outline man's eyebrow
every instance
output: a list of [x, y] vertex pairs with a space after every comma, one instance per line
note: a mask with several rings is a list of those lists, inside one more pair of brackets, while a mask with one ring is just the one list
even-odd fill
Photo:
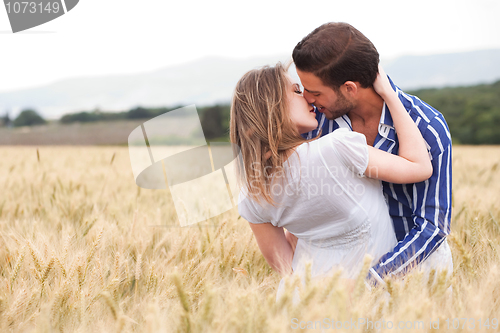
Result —
[[321, 92], [317, 91], [313, 91], [309, 90], [304, 87], [304, 91], [305, 90], [310, 93], [320, 94], [319, 93]]

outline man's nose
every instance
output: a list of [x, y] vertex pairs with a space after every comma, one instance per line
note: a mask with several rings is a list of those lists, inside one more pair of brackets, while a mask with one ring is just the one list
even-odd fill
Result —
[[309, 104], [313, 104], [315, 101], [314, 97], [308, 92], [304, 90], [303, 95], [303, 96], [306, 100], [308, 103]]

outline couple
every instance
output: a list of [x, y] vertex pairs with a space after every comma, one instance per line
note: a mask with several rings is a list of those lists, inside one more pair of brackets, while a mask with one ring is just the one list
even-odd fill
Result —
[[[312, 262], [311, 271], [313, 277], [324, 276], [341, 267], [345, 279], [352, 280], [359, 274], [365, 254], [369, 254], [373, 259], [366, 281], [372, 285], [384, 285], [383, 277], [390, 275], [402, 276], [415, 266], [428, 272], [432, 269], [452, 271], [452, 258], [446, 239], [450, 230], [451, 208], [451, 136], [442, 114], [416, 97], [406, 94], [391, 82], [379, 66], [379, 54], [371, 42], [355, 28], [345, 23], [327, 23], [317, 28], [296, 45], [292, 57], [304, 90], [288, 76], [287, 69], [280, 65], [250, 71], [241, 78], [235, 89], [231, 109], [230, 138], [242, 150], [238, 174], [243, 186], [240, 195], [243, 199], [239, 205], [239, 214], [249, 222], [260, 249], [271, 267], [283, 275], [304, 273], [306, 261]], [[283, 279], [278, 290], [278, 296], [283, 288]]]

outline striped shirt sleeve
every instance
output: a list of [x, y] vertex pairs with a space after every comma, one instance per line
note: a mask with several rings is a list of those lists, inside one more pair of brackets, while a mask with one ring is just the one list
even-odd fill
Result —
[[404, 274], [408, 270], [427, 258], [444, 241], [450, 230], [451, 208], [451, 186], [452, 176], [451, 161], [452, 147], [450, 134], [442, 115], [438, 115], [431, 119], [423, 136], [430, 150], [431, 160], [433, 167], [433, 175], [426, 181], [405, 186], [412, 192], [408, 194], [411, 199], [412, 219], [415, 225], [397, 245], [392, 251], [381, 257], [377, 264], [370, 269], [368, 279], [374, 284], [382, 283], [383, 276]]

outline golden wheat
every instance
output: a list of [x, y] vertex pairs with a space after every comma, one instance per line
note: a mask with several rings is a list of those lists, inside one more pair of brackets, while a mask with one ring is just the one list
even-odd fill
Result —
[[[499, 147], [455, 147], [453, 159], [453, 199], [452, 232], [449, 239], [454, 261], [454, 270], [450, 281], [443, 272], [436, 272], [427, 280], [417, 270], [403, 280], [388, 279], [386, 288], [365, 289], [363, 279], [357, 279], [352, 295], [348, 293], [338, 272], [319, 283], [307, 276], [305, 286], [297, 278], [286, 281], [283, 296], [276, 302], [276, 291], [281, 277], [273, 272], [262, 256], [247, 224], [234, 209], [193, 227], [179, 228], [175, 210], [169, 190], [142, 190], [134, 183], [127, 147], [78, 147], [1, 147], [0, 176], [4, 197], [0, 201], [0, 332], [294, 332], [294, 320], [306, 326], [327, 319], [344, 322], [361, 317], [371, 321], [425, 323], [424, 331], [439, 320], [440, 332], [456, 331], [446, 325], [446, 319], [463, 318], [476, 320], [474, 332], [494, 332], [492, 318], [500, 319], [500, 205]], [[361, 332], [378, 330], [359, 326], [345, 331]], [[300, 290], [300, 303], [293, 304], [295, 290]], [[451, 298], [446, 292], [450, 283], [454, 289]], [[490, 329], [483, 325], [489, 318]], [[365, 262], [363, 273], [369, 268]]]

